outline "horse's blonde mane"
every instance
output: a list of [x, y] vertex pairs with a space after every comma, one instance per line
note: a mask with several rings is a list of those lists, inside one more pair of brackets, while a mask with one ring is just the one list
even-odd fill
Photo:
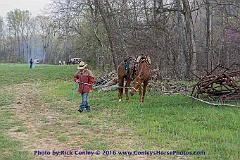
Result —
[[144, 59], [143, 58], [140, 62], [146, 61], [149, 65], [151, 65], [151, 61], [150, 56], [145, 56]]
[[151, 64], [151, 61], [150, 56], [148, 56], [146, 57], [149, 64]]

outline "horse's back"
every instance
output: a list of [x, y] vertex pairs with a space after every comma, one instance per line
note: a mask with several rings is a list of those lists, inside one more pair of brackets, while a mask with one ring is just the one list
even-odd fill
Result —
[[125, 75], [125, 71], [124, 64], [122, 61], [118, 66], [117, 70], [118, 76], [119, 77], [121, 77]]
[[[124, 63], [126, 63], [122, 61], [118, 66], [117, 71], [119, 77], [126, 76], [126, 68], [125, 69]], [[131, 75], [133, 71], [134, 66], [133, 62], [130, 62], [128, 67], [127, 70], [130, 70], [128, 71], [127, 72], [127, 73]]]

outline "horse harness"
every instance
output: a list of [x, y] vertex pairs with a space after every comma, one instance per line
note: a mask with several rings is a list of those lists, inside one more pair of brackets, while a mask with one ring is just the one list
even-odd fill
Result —
[[[126, 75], [125, 78], [127, 81], [129, 77], [128, 76], [128, 72], [132, 69], [133, 71], [131, 76], [130, 74], [131, 81], [133, 81], [136, 75], [139, 64], [143, 62], [144, 61], [145, 61], [149, 64], [147, 65], [150, 66], [150, 62], [148, 60], [146, 56], [142, 56], [139, 61], [140, 62], [135, 61], [131, 59], [128, 59], [124, 60], [124, 66]], [[131, 63], [133, 66], [132, 68], [128, 67], [130, 66]]]
[[[125, 61], [127, 62], [124, 61], [125, 74], [125, 78], [127, 82], [129, 78], [131, 79], [132, 82], [134, 78], [135, 77], [138, 65], [137, 64], [135, 61]], [[130, 77], [128, 77], [128, 74], [130, 71], [131, 69], [133, 71], [131, 75], [129, 75]], [[130, 65], [132, 65], [131, 67], [130, 69]]]

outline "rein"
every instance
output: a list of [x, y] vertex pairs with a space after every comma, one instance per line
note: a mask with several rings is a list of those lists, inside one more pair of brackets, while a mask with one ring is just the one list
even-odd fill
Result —
[[130, 88], [134, 89], [137, 93], [138, 91], [140, 90], [133, 87]]

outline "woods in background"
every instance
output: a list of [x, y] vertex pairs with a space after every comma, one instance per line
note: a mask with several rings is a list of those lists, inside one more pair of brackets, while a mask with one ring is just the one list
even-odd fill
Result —
[[77, 1], [73, 0], [60, 0], [52, 2], [46, 9], [47, 12], [34, 18], [29, 11], [23, 11], [18, 9], [8, 12], [5, 18], [0, 17], [0, 62], [28, 62], [31, 57], [38, 58], [44, 63], [57, 64], [59, 60], [67, 61], [72, 57], [86, 57], [82, 59], [100, 71], [116, 69], [118, 63], [128, 56], [135, 56], [143, 54], [151, 56], [152, 62], [152, 69], [159, 69], [163, 76], [176, 79], [190, 79], [194, 77], [193, 74], [200, 74], [204, 69], [210, 70], [219, 64], [228, 67], [234, 62], [240, 63], [239, 44], [240, 31], [238, 27], [240, 23], [239, 18], [239, 7], [240, 1], [236, 0], [144, 0], [81, 0]]

